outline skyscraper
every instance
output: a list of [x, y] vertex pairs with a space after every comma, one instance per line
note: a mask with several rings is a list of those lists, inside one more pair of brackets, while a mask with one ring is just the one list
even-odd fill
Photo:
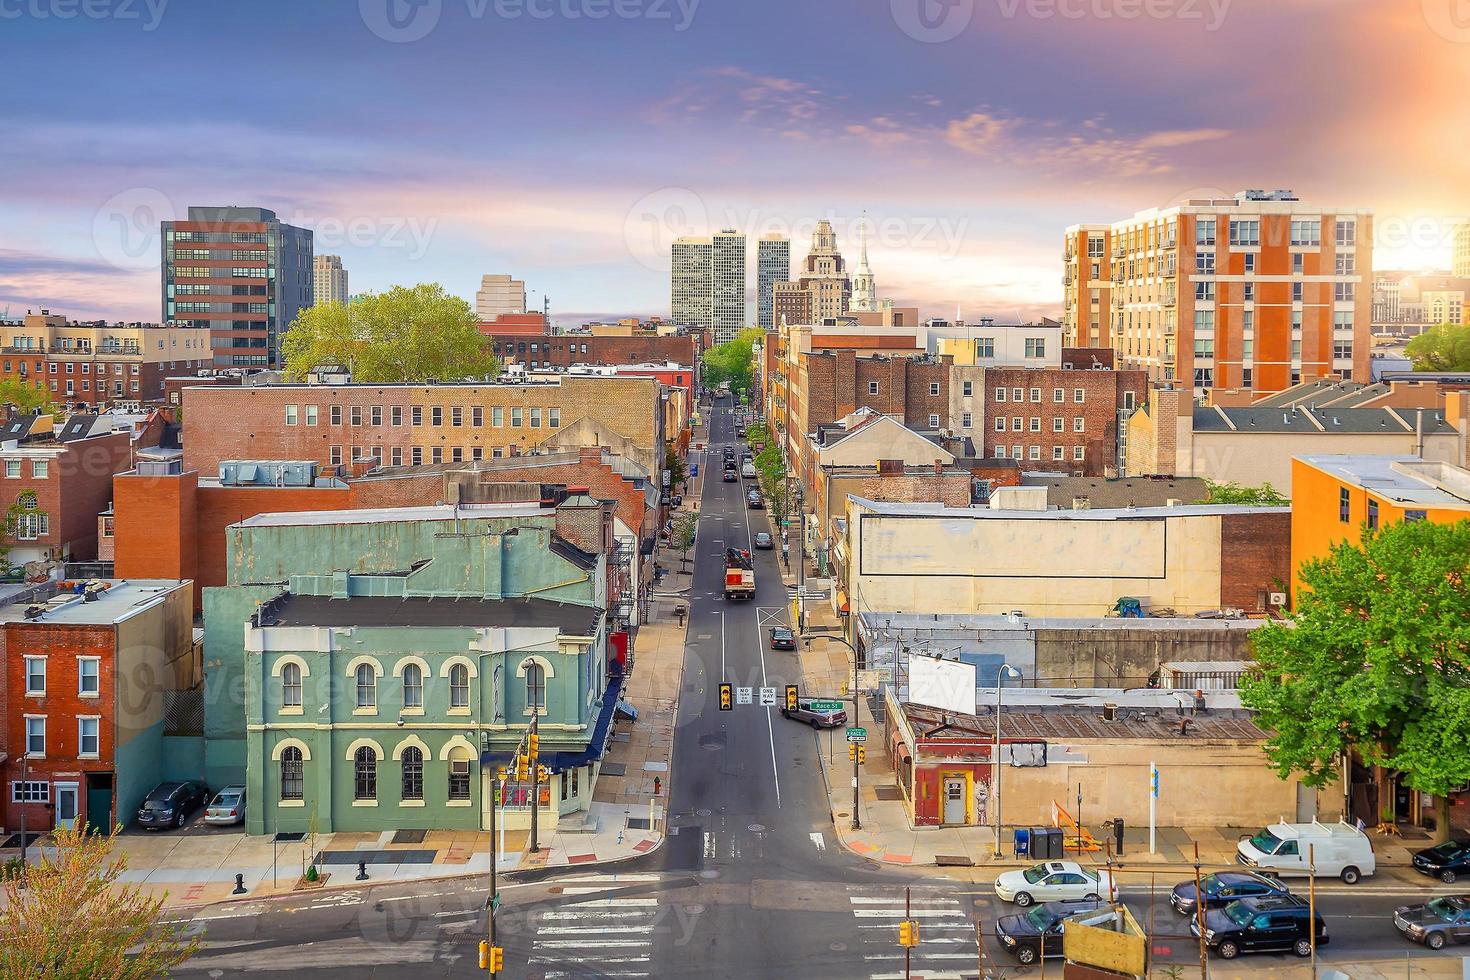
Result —
[[1455, 277], [1470, 277], [1470, 220], [1457, 226], [1454, 237], [1452, 271]]
[[764, 329], [773, 329], [776, 324], [774, 316], [772, 292], [775, 283], [789, 281], [791, 272], [790, 257], [790, 240], [784, 236], [769, 234], [758, 239], [757, 272], [758, 285], [757, 294], [757, 324]]
[[864, 214], [860, 226], [860, 260], [858, 272], [853, 279], [852, 292], [849, 310], [857, 312], [875, 312], [878, 308], [875, 279], [868, 264], [866, 240], [866, 214]]
[[300, 310], [313, 305], [313, 232], [278, 221], [275, 212], [261, 207], [189, 207], [187, 221], [161, 221], [162, 320], [210, 329], [213, 364], [218, 368], [265, 368], [281, 366], [279, 344]]
[[811, 249], [805, 258], [798, 278], [794, 284], [783, 284], [773, 288], [773, 304], [778, 324], [784, 316], [787, 323], [822, 323], [825, 319], [838, 317], [848, 312], [852, 293], [852, 284], [848, 277], [844, 258], [838, 250], [835, 233], [829, 221], [820, 220], [813, 234]]
[[745, 236], [727, 228], [709, 238], [681, 237], [672, 244], [671, 287], [671, 313], [674, 324], [713, 330], [714, 344], [723, 343], [732, 339], [746, 324], [745, 286], [746, 282]]
[[339, 255], [317, 255], [314, 260], [314, 306], [333, 302], [345, 304], [349, 302], [348, 274]]
[[482, 277], [481, 287], [476, 295], [476, 312], [481, 321], [492, 321], [498, 316], [505, 314], [522, 314], [526, 312], [526, 287], [524, 281], [514, 279], [508, 274], [487, 274]]

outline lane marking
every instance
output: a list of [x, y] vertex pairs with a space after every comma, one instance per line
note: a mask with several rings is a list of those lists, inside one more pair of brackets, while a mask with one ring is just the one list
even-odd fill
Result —
[[813, 832], [808, 835], [816, 849], [820, 852], [825, 851], [825, 841], [823, 835], [819, 832]]

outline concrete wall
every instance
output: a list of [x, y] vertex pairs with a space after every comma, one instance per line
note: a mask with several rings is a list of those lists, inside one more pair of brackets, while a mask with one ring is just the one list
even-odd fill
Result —
[[[1247, 486], [1258, 486], [1268, 483], [1288, 496], [1292, 490], [1292, 457], [1322, 454], [1377, 455], [1416, 454], [1419, 438], [1412, 432], [1386, 432], [1382, 434], [1194, 432], [1191, 472], [1183, 475], [1199, 476], [1219, 482], [1232, 482]], [[1422, 457], [1427, 460], [1461, 464], [1459, 433], [1424, 435]]]

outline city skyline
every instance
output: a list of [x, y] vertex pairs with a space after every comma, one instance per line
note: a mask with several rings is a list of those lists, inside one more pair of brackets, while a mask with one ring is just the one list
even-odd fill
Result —
[[[156, 319], [158, 222], [196, 205], [258, 204], [315, 233], [319, 252], [342, 255], [358, 291], [432, 280], [471, 301], [484, 268], [515, 268], [563, 319], [666, 312], [670, 242], [732, 226], [752, 240], [772, 231], [804, 242], [815, 220], [836, 218], [839, 239], [854, 242], [862, 209], [870, 211], [869, 250], [884, 295], [933, 315], [1057, 316], [1063, 296], [1055, 240], [1071, 221], [1103, 221], [1190, 197], [1285, 186], [1320, 204], [1372, 209], [1377, 219], [1376, 268], [1450, 267], [1453, 218], [1470, 210], [1452, 161], [1470, 138], [1445, 125], [1470, 74], [1462, 35], [1433, 6], [1301, 1], [1190, 6], [1197, 16], [1127, 19], [1034, 4], [951, 4], [963, 17], [939, 30], [904, 16], [902, 3], [851, 12], [845, 23], [850, 58], [813, 66], [802, 50], [831, 26], [815, 7], [780, 8], [784, 31], [755, 45], [729, 45], [757, 30], [761, 4], [642, 4], [642, 16], [545, 20], [478, 5], [428, 4], [404, 35], [369, 2], [336, 12], [269, 4], [254, 10], [141, 8], [137, 17], [21, 17], [10, 21], [17, 69], [39, 74], [63, 52], [77, 69], [5, 113], [11, 135], [1, 155], [26, 196], [6, 203], [7, 244], [0, 252], [0, 309], [52, 308], [80, 318]], [[224, 34], [263, 48], [259, 97], [227, 117], [175, 105], [162, 125], [172, 60]], [[89, 69], [120, 43], [145, 56], [115, 80], [106, 108], [89, 98]], [[1272, 71], [1260, 84], [1220, 85], [1242, 44]], [[567, 68], [534, 88], [502, 85], [556, 60]], [[178, 149], [221, 141], [264, 148], [232, 156]], [[657, 68], [610, 72], [613, 49]], [[1291, 37], [1316, 36], [1321, 54], [1288, 53]], [[585, 164], [586, 147], [613, 140], [621, 151]], [[314, 98], [280, 112], [286, 93], [306, 87]], [[500, 118], [493, 138], [476, 132], [475, 118]], [[340, 90], [315, 84], [325, 72], [345, 80]], [[330, 51], [303, 39], [332, 35]]]

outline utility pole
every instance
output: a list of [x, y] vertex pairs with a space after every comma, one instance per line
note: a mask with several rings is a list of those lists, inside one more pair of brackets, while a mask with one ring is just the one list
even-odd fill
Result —
[[1315, 844], [1308, 844], [1309, 874], [1309, 924], [1311, 955], [1311, 974], [1312, 980], [1317, 980], [1317, 946], [1315, 904], [1315, 881], [1316, 875], [1314, 849]]
[[[22, 804], [20, 808], [20, 831], [21, 843], [20, 862], [22, 871], [24, 871], [27, 859], [27, 818], [26, 805]], [[29, 757], [28, 752], [21, 755], [20, 759], [22, 770], [22, 787], [28, 791], [28, 761]]]
[[[906, 944], [904, 948], [905, 960], [905, 980], [909, 980], [911, 976], [911, 957], [912, 945]], [[911, 896], [911, 888], [906, 886], [905, 893], [905, 920], [912, 923]]]
[[490, 885], [490, 894], [487, 900], [487, 937], [492, 950], [496, 945], [496, 926], [495, 917], [498, 906], [498, 890], [497, 875], [499, 854], [496, 842], [497, 838], [497, 821], [496, 812], [501, 791], [501, 784], [498, 770], [492, 773], [489, 829], [491, 848]]
[[1205, 904], [1200, 873], [1199, 849], [1197, 840], [1194, 844], [1194, 874], [1196, 889], [1196, 908], [1195, 912], [1197, 920], [1201, 976], [1202, 980], [1208, 980], [1208, 971]]
[[531, 818], [529, 843], [531, 854], [539, 853], [538, 828], [539, 800], [539, 727], [540, 705], [532, 704], [533, 713], [528, 742], [529, 767], [531, 780]]

